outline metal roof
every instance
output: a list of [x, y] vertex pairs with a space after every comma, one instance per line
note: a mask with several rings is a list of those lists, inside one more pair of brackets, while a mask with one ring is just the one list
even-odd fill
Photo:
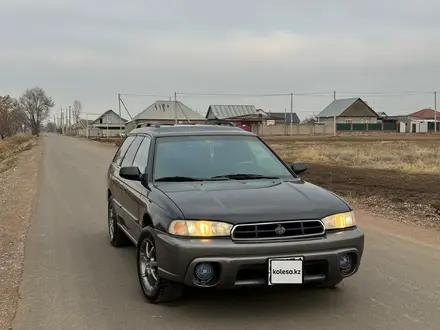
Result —
[[292, 116], [292, 123], [300, 123], [300, 120], [298, 116], [295, 112], [291, 113], [292, 112], [270, 112], [269, 115], [271, 120], [280, 120], [290, 123]]
[[432, 119], [437, 118], [439, 121], [440, 119], [440, 112], [438, 111], [436, 112], [432, 109], [423, 109], [416, 112], [410, 114], [407, 116], [422, 119]]
[[183, 121], [192, 120], [205, 120], [205, 118], [181, 102], [179, 101], [157, 101], [151, 105], [133, 118], [133, 120], [176, 120], [176, 111], [177, 113], [177, 120]]
[[335, 100], [331, 103], [316, 116], [317, 117], [330, 117], [339, 116], [346, 110], [355, 102], [361, 98], [347, 98], [345, 99], [339, 99]]
[[[127, 121], [126, 119], [119, 117], [119, 115], [111, 109], [109, 109], [92, 122], [92, 124], [106, 124], [108, 123], [110, 125], [115, 124], [119, 125], [123, 124], [124, 126]], [[98, 123], [100, 119], [102, 119], [102, 123]]]
[[208, 109], [207, 117], [210, 112], [211, 112], [213, 116], [219, 119], [223, 119], [236, 117], [243, 116], [254, 115], [258, 118], [258, 114], [254, 105], [210, 105]]

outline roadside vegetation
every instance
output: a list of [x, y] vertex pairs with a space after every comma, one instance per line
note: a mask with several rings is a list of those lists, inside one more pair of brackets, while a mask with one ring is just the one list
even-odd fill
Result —
[[0, 141], [0, 174], [6, 171], [16, 164], [17, 160], [17, 156], [22, 152], [30, 149], [37, 144], [37, 138], [31, 134], [21, 133], [5, 139]]
[[33, 202], [37, 192], [37, 187], [39, 167], [42, 151], [42, 147], [39, 143], [38, 138], [43, 122], [48, 118], [50, 110], [54, 105], [52, 99], [46, 95], [43, 89], [37, 87], [26, 91], [17, 99], [10, 96], [0, 96], [0, 275], [0, 329], [9, 329], [18, 303], [20, 281], [21, 277], [25, 243], [29, 226], [31, 221]]
[[440, 135], [426, 135], [380, 136], [371, 136], [321, 137], [296, 140], [292, 138], [267, 139], [270, 146], [285, 160], [289, 163], [295, 161], [305, 161], [310, 169], [301, 176], [306, 180], [322, 186], [339, 194], [348, 200], [354, 206], [398, 221], [412, 223], [429, 228], [440, 229], [440, 163]]
[[425, 140], [381, 141], [364, 141], [360, 140], [327, 142], [323, 141], [272, 141], [268, 143], [285, 159], [289, 161], [300, 160], [311, 163], [324, 165], [357, 168], [389, 170], [394, 170], [409, 173], [419, 173], [434, 174], [440, 172], [440, 139], [424, 141]]

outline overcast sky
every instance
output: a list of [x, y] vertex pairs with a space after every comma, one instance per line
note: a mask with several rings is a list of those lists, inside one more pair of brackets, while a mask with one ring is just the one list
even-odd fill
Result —
[[[433, 93], [424, 95], [393, 96], [367, 95], [372, 93], [431, 92], [440, 89], [440, 0], [395, 0], [391, 1], [321, 0], [306, 1], [286, 0], [216, 0], [124, 0], [0, 0], [1, 49], [0, 54], [0, 94], [19, 96], [27, 87], [42, 86], [54, 99], [57, 108], [69, 106], [75, 98], [82, 101], [85, 113], [101, 113], [110, 108], [118, 110], [117, 93], [153, 94], [162, 96], [139, 97], [123, 96], [132, 116], [156, 100], [172, 96], [174, 92], [254, 94], [291, 93], [328, 93], [328, 96], [294, 96], [294, 110], [302, 117], [321, 111], [333, 98], [332, 91], [337, 90], [337, 97], [361, 96], [378, 111], [385, 111], [391, 114], [406, 113], [433, 106]], [[179, 99], [203, 114], [209, 104], [254, 104], [259, 108], [281, 111], [290, 108], [289, 96], [267, 97], [202, 97], [177, 95]]]

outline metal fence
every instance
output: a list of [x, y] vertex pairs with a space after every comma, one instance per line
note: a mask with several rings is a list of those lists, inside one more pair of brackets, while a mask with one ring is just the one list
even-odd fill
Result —
[[376, 131], [374, 132], [385, 131], [389, 132], [392, 131], [398, 131], [398, 127], [397, 123], [390, 123], [385, 122], [381, 123], [340, 123], [336, 124], [336, 130], [339, 131]]

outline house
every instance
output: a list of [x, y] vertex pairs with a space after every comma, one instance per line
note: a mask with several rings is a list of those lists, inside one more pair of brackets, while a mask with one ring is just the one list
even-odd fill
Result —
[[400, 123], [400, 132], [413, 133], [435, 131], [435, 122], [437, 122], [437, 131], [440, 131], [440, 112], [432, 109], [423, 109], [405, 116], [391, 116], [387, 118], [397, 119]]
[[273, 120], [274, 124], [290, 124], [291, 122], [294, 124], [299, 124], [300, 120], [298, 116], [295, 112], [290, 113], [292, 112], [288, 111], [290, 112], [269, 112], [268, 114], [270, 118], [268, 119]]
[[378, 116], [379, 119], [383, 120], [388, 118], [388, 115], [384, 112], [377, 112]]
[[318, 122], [323, 123], [333, 123], [336, 118], [336, 123], [346, 123], [355, 124], [378, 123], [380, 119], [378, 114], [365, 102], [360, 98], [348, 98], [346, 99], [338, 99], [333, 101], [316, 116]]
[[238, 127], [240, 127], [244, 129], [258, 134], [260, 124], [264, 121], [264, 114], [257, 111], [254, 105], [210, 105], [207, 112], [206, 117], [209, 120], [213, 120], [217, 119], [222, 120], [226, 120], [234, 123]]
[[126, 134], [128, 133], [140, 124], [172, 124], [177, 122], [196, 123], [203, 123], [207, 121], [203, 116], [198, 113], [179, 101], [156, 101], [151, 105], [134, 117], [132, 121], [128, 122], [125, 127]]
[[[109, 109], [101, 115], [89, 125], [94, 128], [94, 135], [97, 131], [99, 136], [118, 136], [123, 129], [127, 120], [122, 118], [117, 114], [113, 110]], [[102, 132], [100, 133], [95, 129], [98, 129]]]
[[75, 135], [80, 136], [86, 136], [86, 128], [88, 127], [90, 128], [93, 122], [93, 120], [79, 119], [81, 120], [79, 120], [71, 126], [72, 133]]

